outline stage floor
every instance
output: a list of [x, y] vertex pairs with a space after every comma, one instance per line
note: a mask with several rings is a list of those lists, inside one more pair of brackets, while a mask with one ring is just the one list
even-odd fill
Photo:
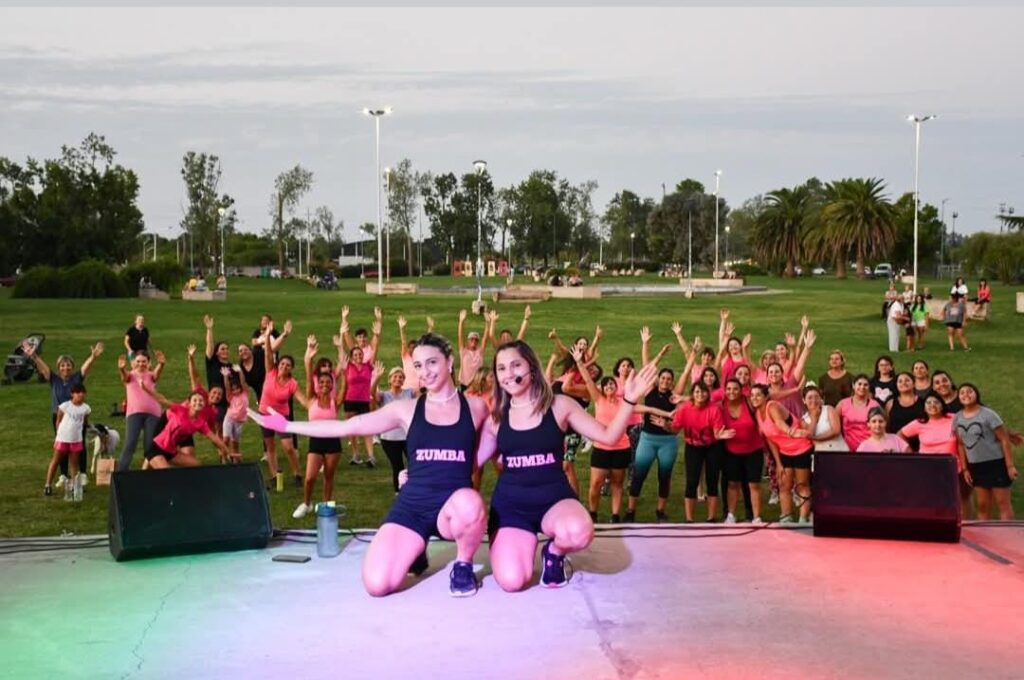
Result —
[[[557, 591], [534, 586], [519, 594], [503, 593], [490, 576], [485, 545], [477, 555], [484, 586], [475, 598], [457, 599], [448, 596], [448, 565], [455, 548], [443, 542], [431, 545], [431, 571], [401, 592], [380, 600], [365, 595], [358, 576], [366, 544], [353, 540], [335, 559], [316, 559], [314, 545], [280, 541], [267, 550], [114, 563], [106, 547], [0, 556], [0, 676], [7, 678], [293, 678], [531, 679], [826, 678], [1022, 678], [1024, 667], [1024, 528], [968, 526], [960, 545], [815, 538], [807, 530], [767, 529], [744, 534], [746, 527], [688, 525], [600, 534], [588, 551], [573, 557], [577, 572], [570, 586]], [[314, 555], [306, 565], [271, 562], [277, 553]]]

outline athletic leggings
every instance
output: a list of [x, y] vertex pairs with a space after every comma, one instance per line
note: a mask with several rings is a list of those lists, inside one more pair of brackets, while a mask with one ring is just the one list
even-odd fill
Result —
[[399, 489], [398, 480], [399, 473], [405, 468], [405, 458], [407, 457], [406, 444], [406, 440], [391, 440], [381, 439], [380, 442], [384, 452], [390, 464], [392, 471], [393, 486], [396, 493]]
[[685, 498], [696, 499], [701, 469], [705, 469], [705, 486], [707, 497], [717, 497], [722, 464], [722, 456], [725, 455], [721, 443], [717, 443], [707, 446], [698, 446], [687, 443], [684, 456], [686, 477]]
[[155, 435], [160, 420], [160, 416], [144, 413], [134, 413], [126, 417], [126, 434], [117, 469], [121, 471], [130, 469], [131, 463], [140, 434], [144, 434], [143, 445], [144, 452], [150, 446]]
[[670, 489], [671, 473], [678, 454], [678, 438], [674, 435], [659, 435], [642, 432], [637, 445], [635, 461], [635, 470], [630, 487], [630, 495], [635, 497], [639, 496], [648, 473], [656, 459], [658, 464], [659, 498], [667, 498]]

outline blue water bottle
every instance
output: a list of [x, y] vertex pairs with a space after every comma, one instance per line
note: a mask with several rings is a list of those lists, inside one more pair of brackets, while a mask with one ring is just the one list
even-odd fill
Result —
[[319, 503], [317, 507], [317, 553], [320, 558], [336, 557], [340, 552], [340, 547], [338, 539], [338, 513], [334, 501]]

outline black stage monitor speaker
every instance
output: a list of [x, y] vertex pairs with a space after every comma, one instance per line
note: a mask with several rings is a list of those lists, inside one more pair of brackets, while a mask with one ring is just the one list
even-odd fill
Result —
[[243, 464], [157, 470], [116, 472], [112, 475], [108, 520], [110, 551], [117, 561], [146, 557], [259, 548], [265, 547], [272, 533], [272, 525], [261, 473], [257, 464]]
[[951, 542], [959, 542], [961, 526], [959, 487], [956, 461], [954, 456], [910, 454], [823, 453], [814, 453], [813, 506], [814, 536], [881, 538]]

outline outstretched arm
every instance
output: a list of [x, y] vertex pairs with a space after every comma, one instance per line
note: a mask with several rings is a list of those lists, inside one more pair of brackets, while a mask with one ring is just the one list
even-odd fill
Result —
[[804, 337], [804, 346], [793, 368], [791, 375], [792, 379], [799, 383], [803, 381], [805, 376], [805, 370], [807, 362], [811, 353], [811, 350], [816, 340], [816, 334], [812, 329], [808, 329]]
[[154, 353], [157, 363], [156, 367], [153, 371], [153, 376], [154, 382], [159, 381], [160, 378], [166, 365], [166, 361], [164, 353], [157, 349]]
[[194, 355], [197, 350], [196, 345], [191, 344], [186, 347], [187, 353], [187, 359], [188, 371], [190, 382], [190, 389], [194, 390], [201, 385], [200, 377], [194, 359]]
[[400, 347], [400, 357], [404, 360], [410, 356], [408, 349], [408, 343], [405, 330], [406, 328], [407, 322], [404, 316], [400, 315], [397, 318], [397, 323], [399, 331]]
[[292, 322], [286, 319], [281, 332], [277, 338], [274, 338], [268, 334], [268, 338], [267, 345], [271, 354], [276, 353], [280, 347], [291, 333], [293, 329]]
[[631, 372], [625, 382], [623, 396], [619, 410], [613, 420], [608, 425], [603, 425], [590, 415], [574, 400], [556, 398], [556, 402], [568, 409], [567, 422], [576, 432], [594, 441], [603, 442], [613, 442], [619, 439], [625, 431], [634, 407], [653, 386], [657, 373], [656, 364], [650, 363], [642, 368], [639, 373]]
[[556, 348], [560, 355], [564, 355], [568, 353], [568, 350], [558, 335], [556, 328], [552, 328], [547, 337], [554, 342]]
[[651, 333], [648, 326], [643, 326], [640, 331], [641, 345], [642, 365], [645, 365], [650, 362], [649, 349], [649, 345], [651, 337]]
[[372, 336], [370, 340], [370, 346], [375, 357], [379, 347], [383, 326], [383, 316], [380, 307], [374, 307], [374, 321], [371, 326]]
[[159, 403], [166, 408], [170, 408], [175, 403], [168, 399], [158, 392], [148, 387], [143, 379], [139, 379], [138, 383], [142, 389]]
[[382, 408], [352, 417], [345, 420], [289, 421], [282, 415], [272, 410], [270, 414], [262, 414], [252, 409], [248, 410], [248, 416], [262, 427], [279, 432], [319, 437], [373, 436], [400, 427], [408, 427], [409, 408], [404, 404], [413, 403], [409, 400], [393, 401]]
[[467, 310], [461, 309], [458, 314], [457, 335], [457, 347], [460, 357], [461, 357], [465, 344], [464, 329], [465, 321], [467, 317]]
[[33, 363], [45, 381], [49, 381], [51, 373], [50, 368], [42, 358], [36, 354], [35, 348], [29, 343], [25, 341], [21, 347], [23, 352]]
[[590, 374], [582, 352], [573, 347], [571, 350], [572, 355], [578, 366], [581, 377], [586, 388], [587, 395], [591, 401], [596, 403], [602, 397]]
[[600, 341], [603, 337], [603, 330], [599, 324], [595, 328], [595, 332], [594, 337], [588, 349], [588, 355], [595, 355]]
[[215, 352], [213, 328], [214, 328], [214, 320], [212, 316], [204, 314], [203, 321], [205, 328], [205, 354], [207, 358], [212, 358]]
[[315, 335], [311, 334], [307, 336], [306, 350], [303, 358], [306, 377], [306, 384], [305, 395], [307, 399], [311, 399], [315, 392], [315, 378], [313, 370], [313, 360], [318, 350], [318, 343]]

